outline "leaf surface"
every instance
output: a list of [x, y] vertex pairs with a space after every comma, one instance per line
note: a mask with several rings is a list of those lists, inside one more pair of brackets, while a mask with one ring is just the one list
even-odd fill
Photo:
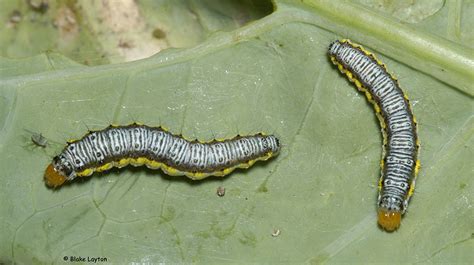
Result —
[[[438, 7], [428, 16], [409, 20], [410, 14], [392, 17], [388, 6], [386, 14], [354, 2], [309, 0], [298, 3], [291, 1], [275, 1], [276, 9], [272, 14], [235, 28], [215, 10], [207, 11], [209, 29], [222, 31], [201, 35], [202, 40], [180, 49], [167, 49], [143, 60], [87, 67], [52, 52], [22, 59], [0, 59], [1, 86], [0, 91], [0, 202], [0, 263], [39, 264], [62, 264], [64, 257], [105, 257], [111, 263], [151, 262], [186, 263], [368, 263], [467, 263], [473, 259], [474, 234], [473, 181], [473, 93], [474, 74], [472, 18], [461, 15], [474, 7], [468, 3], [459, 8], [450, 4]], [[169, 177], [158, 171], [130, 167], [101, 174], [65, 186], [55, 191], [46, 188], [42, 178], [46, 166], [62, 149], [66, 140], [82, 137], [87, 131], [104, 128], [111, 123], [127, 124], [136, 121], [151, 125], [162, 125], [189, 138], [206, 140], [262, 131], [278, 135], [283, 145], [282, 153], [275, 159], [232, 174], [224, 178], [209, 178], [196, 183], [183, 177]], [[382, 232], [376, 225], [376, 202], [382, 139], [374, 111], [361, 94], [331, 64], [326, 55], [328, 44], [337, 38], [350, 38], [373, 52], [399, 80], [402, 87], [409, 95], [419, 127], [421, 169], [415, 194], [399, 230], [393, 233]], [[31, 131], [40, 133], [50, 141], [47, 148], [31, 146]], [[215, 192], [220, 185], [226, 189], [225, 197], [218, 197]], [[440, 24], [449, 26], [442, 35], [438, 33]], [[280, 235], [273, 237], [274, 230], [280, 230]]]

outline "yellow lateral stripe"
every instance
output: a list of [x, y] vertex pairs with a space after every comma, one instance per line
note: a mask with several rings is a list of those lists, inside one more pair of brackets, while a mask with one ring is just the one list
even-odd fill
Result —
[[379, 179], [378, 184], [378, 191], [380, 192], [382, 190], [383, 186], [383, 176], [382, 178], [383, 174]]
[[246, 169], [250, 167], [258, 161], [265, 161], [269, 159], [275, 155], [271, 152], [266, 154], [253, 160], [236, 165], [231, 167], [216, 171], [210, 172], [192, 172], [182, 171], [176, 168], [167, 165], [161, 162], [149, 159], [145, 157], [131, 158], [124, 158], [117, 161], [110, 162], [93, 168], [89, 168], [77, 173], [77, 177], [84, 177], [92, 175], [95, 172], [101, 172], [109, 170], [114, 167], [120, 168], [124, 167], [128, 165], [138, 166], [142, 166], [144, 165], [152, 169], [160, 169], [168, 175], [175, 176], [182, 176], [184, 175], [192, 179], [197, 180], [203, 179], [210, 176], [223, 176], [227, 175], [231, 173], [237, 168]]

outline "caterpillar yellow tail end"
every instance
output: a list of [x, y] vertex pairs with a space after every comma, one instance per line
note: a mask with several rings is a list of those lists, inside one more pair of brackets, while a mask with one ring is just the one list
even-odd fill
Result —
[[44, 180], [47, 186], [51, 188], [56, 188], [60, 186], [66, 181], [66, 177], [61, 174], [57, 171], [56, 170], [52, 164], [49, 164], [45, 171]]
[[386, 210], [384, 209], [379, 209], [378, 212], [378, 224], [385, 230], [389, 232], [392, 232], [399, 228], [401, 221], [401, 213], [399, 212]]

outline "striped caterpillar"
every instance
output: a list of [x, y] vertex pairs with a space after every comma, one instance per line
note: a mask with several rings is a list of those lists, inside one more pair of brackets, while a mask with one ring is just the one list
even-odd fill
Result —
[[44, 177], [47, 186], [55, 188], [78, 177], [90, 176], [93, 172], [101, 172], [116, 167], [120, 168], [128, 165], [139, 166], [145, 165], [149, 168], [154, 169], [161, 168], [166, 174], [174, 176], [183, 175], [195, 180], [203, 179], [209, 176], [223, 176], [229, 174], [236, 168], [250, 168], [256, 161], [266, 160], [278, 154], [280, 149], [279, 139], [272, 135], [267, 136], [261, 133], [250, 136], [237, 136], [231, 139], [221, 140], [213, 140], [206, 143], [195, 140], [187, 140], [178, 135], [174, 135], [161, 127], [151, 127], [134, 123], [126, 126], [110, 126], [102, 130], [90, 132], [81, 139], [69, 142], [62, 152], [54, 158], [52, 163], [48, 165]]
[[333, 63], [338, 66], [339, 70], [348, 77], [350, 81], [355, 83], [358, 89], [365, 94], [369, 102], [373, 104], [382, 129], [383, 137], [383, 151], [381, 163], [381, 175], [378, 187], [379, 192], [378, 199], [378, 224], [387, 231], [395, 231], [400, 225], [401, 217], [406, 211], [410, 197], [414, 194], [415, 179], [421, 165], [417, 158], [420, 144], [417, 136], [416, 121], [413, 115], [407, 96], [401, 89], [396, 79], [388, 73], [384, 65], [372, 54], [360, 46], [352, 43], [348, 40], [334, 41], [329, 48], [329, 55]]

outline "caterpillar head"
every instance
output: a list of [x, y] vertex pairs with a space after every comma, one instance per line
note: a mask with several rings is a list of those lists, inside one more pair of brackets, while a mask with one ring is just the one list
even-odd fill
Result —
[[66, 161], [58, 156], [57, 156], [53, 158], [53, 163], [49, 164], [45, 172], [44, 179], [46, 183], [46, 185], [52, 188], [56, 188], [60, 186], [69, 178], [73, 177], [73, 173], [72, 166]]
[[386, 196], [382, 196], [379, 202], [378, 213], [378, 223], [385, 231], [391, 232], [395, 230], [399, 227], [401, 222], [401, 218], [404, 207], [403, 201], [397, 198]]
[[385, 230], [389, 232], [391, 232], [395, 230], [400, 226], [401, 220], [401, 213], [399, 212], [393, 211], [389, 211], [385, 209], [379, 209], [378, 212], [378, 224]]

